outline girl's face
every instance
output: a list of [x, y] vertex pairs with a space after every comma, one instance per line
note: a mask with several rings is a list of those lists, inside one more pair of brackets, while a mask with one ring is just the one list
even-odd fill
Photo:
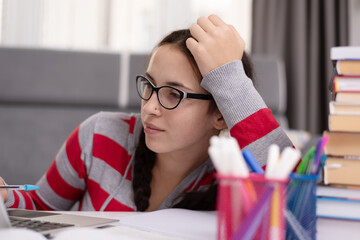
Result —
[[[213, 126], [220, 115], [213, 113], [209, 113], [209, 106], [211, 101], [187, 98], [180, 103], [177, 108], [170, 110], [163, 108], [158, 101], [156, 91], [147, 102], [142, 100], [141, 112], [143, 125], [146, 138], [146, 144], [149, 149], [156, 153], [192, 153], [196, 154], [200, 151], [207, 151], [210, 137], [219, 131]], [[199, 93], [208, 94], [200, 85], [200, 81], [196, 76], [186, 56], [175, 45], [167, 44], [158, 48], [152, 56], [145, 76], [157, 87], [165, 86], [172, 86], [189, 93]]]

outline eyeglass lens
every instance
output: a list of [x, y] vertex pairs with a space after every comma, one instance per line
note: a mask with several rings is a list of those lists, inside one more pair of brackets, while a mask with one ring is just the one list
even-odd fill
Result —
[[[182, 96], [180, 92], [172, 87], [164, 86], [159, 88], [158, 89], [157, 93], [160, 104], [166, 108], [173, 108], [177, 106], [181, 100]], [[137, 89], [139, 94], [141, 98], [145, 100], [149, 100], [152, 95], [153, 91], [155, 90], [151, 84], [147, 79], [143, 77], [139, 77], [138, 81], [137, 82]]]

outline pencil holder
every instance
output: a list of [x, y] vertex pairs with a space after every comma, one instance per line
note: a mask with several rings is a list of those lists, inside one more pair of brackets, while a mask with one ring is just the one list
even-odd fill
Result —
[[219, 175], [218, 178], [219, 182], [217, 202], [218, 218], [218, 227], [217, 240], [240, 239], [274, 239], [278, 240], [285, 239], [285, 227], [284, 210], [286, 207], [286, 201], [285, 194], [287, 181], [268, 180], [263, 175], [255, 174], [251, 174], [246, 178], [235, 177]]
[[316, 186], [318, 178], [318, 175], [306, 175], [290, 174], [290, 181], [288, 185], [286, 193], [287, 195], [287, 209], [285, 213], [286, 217], [286, 239], [292, 239], [307, 240], [316, 239]]

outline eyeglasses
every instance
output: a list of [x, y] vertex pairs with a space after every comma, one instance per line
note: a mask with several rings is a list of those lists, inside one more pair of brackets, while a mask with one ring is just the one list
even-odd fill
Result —
[[169, 86], [165, 86], [157, 87], [149, 80], [145, 76], [138, 75], [136, 78], [137, 91], [139, 95], [143, 100], [148, 101], [151, 97], [154, 91], [157, 93], [157, 97], [160, 105], [166, 109], [171, 110], [176, 108], [180, 104], [183, 99], [188, 98], [198, 99], [205, 100], [210, 100], [214, 98], [209, 94], [200, 94], [188, 93], [174, 87]]

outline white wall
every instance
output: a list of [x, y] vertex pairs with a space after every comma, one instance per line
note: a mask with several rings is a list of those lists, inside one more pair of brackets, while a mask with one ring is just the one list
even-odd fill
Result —
[[227, 22], [235, 26], [247, 43], [247, 49], [250, 49], [252, 0], [128, 0], [4, 0], [0, 0], [0, 9], [2, 5], [2, 23], [0, 44], [4, 45], [38, 47], [101, 50], [115, 50], [135, 52], [146, 52], [151, 50], [162, 37], [171, 31], [181, 28], [188, 28], [200, 16], [206, 16], [213, 13], [217, 14]]
[[3, 0], [0, 0], [0, 42], [1, 44], [2, 32], [2, 26], [1, 28], [2, 24], [2, 15], [3, 9], [2, 11], [3, 7]]
[[349, 38], [350, 45], [355, 46], [360, 46], [360, 25], [359, 27], [360, 21], [360, 0], [350, 0], [349, 3]]

